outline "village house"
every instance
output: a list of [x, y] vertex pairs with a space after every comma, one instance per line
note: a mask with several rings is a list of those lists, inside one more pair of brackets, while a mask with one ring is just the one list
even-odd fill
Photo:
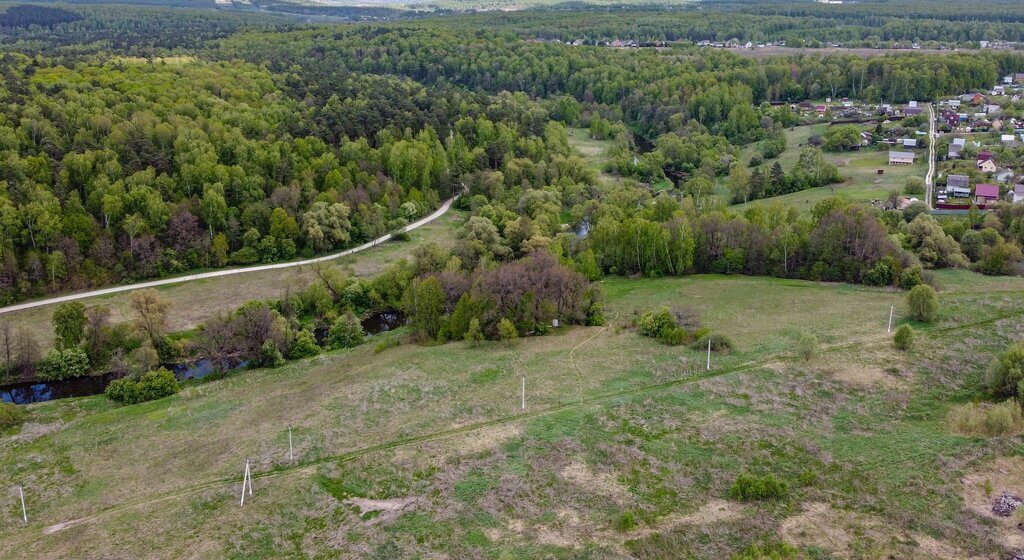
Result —
[[889, 151], [889, 165], [912, 165], [915, 161], [916, 154], [912, 152], [894, 151]]
[[962, 155], [963, 145], [954, 143], [948, 146], [948, 159], [959, 159]]
[[977, 167], [981, 172], [986, 173], [994, 173], [998, 170], [994, 161], [990, 159], [985, 160], [979, 160], [977, 163]]
[[907, 148], [913, 149], [918, 147], [918, 139], [902, 139], [902, 147]]
[[1024, 202], [1024, 184], [1016, 184], [1013, 189], [1013, 197], [1012, 201], [1015, 203]]
[[1009, 183], [1016, 177], [1013, 171], [1009, 169], [1005, 169], [997, 172], [994, 177], [997, 182], [1002, 183]]
[[946, 192], [949, 196], [959, 198], [968, 198], [971, 192], [970, 185], [970, 178], [966, 175], [948, 175], [947, 182]]
[[975, 202], [980, 205], [986, 204], [998, 200], [999, 196], [999, 189], [998, 185], [992, 184], [977, 184], [975, 190]]
[[907, 116], [914, 116], [919, 115], [923, 113], [923, 109], [919, 107], [914, 106], [905, 108], [904, 113]]

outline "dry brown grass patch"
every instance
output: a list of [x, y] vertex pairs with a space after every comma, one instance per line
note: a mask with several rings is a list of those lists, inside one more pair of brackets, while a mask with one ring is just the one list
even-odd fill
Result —
[[1020, 457], [1000, 457], [980, 467], [974, 472], [962, 477], [962, 492], [966, 509], [984, 518], [993, 520], [999, 529], [1000, 542], [1011, 548], [1024, 548], [1024, 532], [1017, 526], [1019, 522], [1016, 515], [1001, 517], [992, 512], [993, 501], [1005, 492], [1024, 498], [1024, 460]]
[[907, 384], [905, 379], [889, 373], [876, 364], [864, 363], [838, 362], [840, 363], [823, 364], [820, 371], [833, 379], [848, 385], [867, 388], [886, 388], [890, 389], [903, 387]]
[[802, 512], [784, 520], [779, 531], [784, 540], [794, 545], [804, 547], [815, 546], [825, 550], [837, 558], [846, 559], [856, 559], [922, 558], [946, 560], [979, 559], [984, 557], [971, 557], [949, 544], [925, 535], [907, 532], [881, 517], [862, 513], [838, 510], [825, 503], [816, 502], [805, 504]]
[[628, 489], [618, 481], [613, 474], [593, 471], [589, 466], [579, 460], [575, 460], [567, 465], [561, 470], [560, 475], [563, 479], [576, 485], [589, 492], [605, 496], [619, 503], [628, 502], [632, 497]]

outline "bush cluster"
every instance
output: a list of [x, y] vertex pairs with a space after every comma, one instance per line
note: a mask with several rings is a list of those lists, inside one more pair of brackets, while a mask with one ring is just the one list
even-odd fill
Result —
[[55, 348], [48, 351], [44, 356], [38, 367], [39, 377], [45, 380], [61, 380], [85, 375], [89, 367], [89, 360], [85, 350], [77, 347], [72, 347], [61, 350]]
[[745, 474], [740, 474], [728, 492], [732, 498], [742, 501], [756, 501], [782, 498], [788, 495], [789, 485], [772, 474], [761, 476]]
[[22, 424], [25, 420], [26, 414], [23, 408], [12, 403], [0, 402], [0, 432]]
[[129, 377], [112, 381], [107, 387], [105, 393], [108, 398], [124, 404], [134, 404], [159, 399], [175, 394], [180, 390], [180, 386], [173, 373], [164, 368], [148, 372], [137, 378]]
[[984, 436], [998, 436], [1018, 432], [1022, 426], [1022, 413], [1020, 405], [1016, 399], [1010, 399], [1001, 403], [996, 404], [982, 403], [971, 403], [951, 410], [948, 419], [953, 429], [962, 434]]
[[905, 351], [910, 349], [913, 346], [915, 333], [913, 328], [910, 325], [904, 324], [899, 326], [894, 335], [893, 340], [894, 344], [897, 349]]

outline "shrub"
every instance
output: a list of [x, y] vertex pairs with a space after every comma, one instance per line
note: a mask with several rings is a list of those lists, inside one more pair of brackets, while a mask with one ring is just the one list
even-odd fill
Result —
[[659, 340], [670, 345], [680, 345], [684, 344], [688, 341], [690, 336], [685, 329], [678, 327], [673, 327], [662, 332], [661, 336], [659, 336]]
[[303, 329], [297, 333], [288, 350], [288, 357], [291, 359], [300, 359], [312, 357], [319, 354], [320, 349], [316, 342], [315, 336], [307, 329]]
[[988, 436], [999, 436], [1021, 431], [1022, 426], [1022, 413], [1020, 405], [1016, 399], [1010, 399], [1001, 403], [996, 404], [982, 403], [972, 403], [955, 408], [950, 411], [948, 418], [950, 424], [955, 431], [965, 435]]
[[637, 523], [636, 515], [631, 511], [626, 511], [618, 516], [615, 521], [615, 528], [622, 532], [627, 532], [636, 527]]
[[88, 371], [89, 363], [85, 350], [78, 348], [68, 348], [63, 350], [51, 349], [45, 354], [39, 365], [39, 378], [46, 380], [61, 380], [85, 375]]
[[733, 350], [736, 346], [731, 339], [725, 335], [721, 334], [711, 333], [707, 328], [697, 329], [695, 334], [696, 338], [690, 346], [693, 349], [706, 351], [708, 347], [708, 341], [711, 340], [711, 347], [712, 351], [725, 353]]
[[922, 322], [931, 322], [934, 318], [939, 308], [939, 304], [937, 295], [934, 289], [930, 286], [921, 284], [916, 286], [910, 290], [907, 298], [912, 318]]
[[145, 373], [137, 379], [129, 377], [112, 381], [108, 386], [105, 393], [108, 398], [129, 405], [159, 399], [175, 394], [180, 390], [180, 386], [173, 373], [164, 368]]
[[787, 483], [770, 474], [763, 476], [740, 474], [728, 492], [732, 498], [742, 501], [752, 501], [783, 498], [788, 494], [789, 488]]
[[913, 345], [915, 335], [914, 330], [910, 325], [904, 324], [905, 325], [900, 325], [894, 335], [893, 340], [894, 344], [897, 349], [905, 351], [910, 349]]
[[905, 269], [904, 269], [900, 277], [900, 285], [904, 290], [909, 290], [919, 285], [924, 283], [923, 274], [923, 268], [919, 265], [914, 265]]
[[907, 178], [905, 183], [904, 192], [912, 195], [925, 193], [925, 182], [923, 178], [916, 176], [912, 176]]
[[333, 348], [345, 348], [357, 346], [364, 341], [365, 335], [359, 320], [354, 314], [348, 312], [336, 319], [331, 328], [329, 334], [330, 346]]
[[508, 318], [503, 318], [499, 324], [499, 339], [510, 345], [519, 337], [518, 332], [514, 324]]
[[809, 361], [817, 354], [819, 345], [817, 337], [811, 333], [803, 333], [800, 337], [797, 345], [798, 355], [805, 361]]
[[26, 414], [24, 408], [12, 403], [0, 402], [0, 431], [4, 431], [13, 427], [21, 425], [25, 420]]
[[1010, 346], [1002, 353], [991, 361], [986, 372], [986, 384], [990, 393], [999, 397], [1011, 397], [1016, 396], [1020, 399], [1024, 394], [1024, 343], [1017, 343]]
[[480, 324], [479, 319], [475, 318], [470, 320], [469, 325], [464, 336], [464, 340], [472, 346], [477, 346], [484, 338], [484, 336]]
[[261, 365], [269, 367], [279, 367], [285, 363], [285, 360], [280, 350], [274, 341], [267, 339], [262, 345], [260, 351], [260, 361]]
[[378, 354], [390, 348], [396, 347], [400, 345], [400, 340], [397, 338], [386, 338], [379, 342], [378, 342], [374, 348], [374, 353]]
[[663, 308], [656, 313], [648, 312], [644, 313], [638, 321], [637, 326], [641, 334], [653, 338], [661, 338], [664, 332], [677, 326], [675, 319], [667, 308]]
[[896, 273], [891, 264], [883, 260], [878, 262], [871, 270], [864, 274], [862, 280], [863, 284], [873, 286], [887, 286], [893, 283]]

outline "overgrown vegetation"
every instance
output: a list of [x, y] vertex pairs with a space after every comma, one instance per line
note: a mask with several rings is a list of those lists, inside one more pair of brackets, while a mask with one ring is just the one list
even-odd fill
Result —
[[785, 498], [789, 492], [789, 484], [772, 474], [762, 475], [741, 474], [736, 479], [729, 491], [730, 497], [742, 501], [752, 501], [771, 500]]
[[130, 377], [114, 380], [108, 386], [105, 393], [107, 397], [115, 401], [128, 405], [159, 399], [175, 394], [181, 389], [173, 373], [163, 368], [141, 374], [143, 375], [136, 377]]
[[12, 403], [0, 402], [0, 432], [19, 426], [24, 423], [27, 415], [25, 411], [22, 407]]

